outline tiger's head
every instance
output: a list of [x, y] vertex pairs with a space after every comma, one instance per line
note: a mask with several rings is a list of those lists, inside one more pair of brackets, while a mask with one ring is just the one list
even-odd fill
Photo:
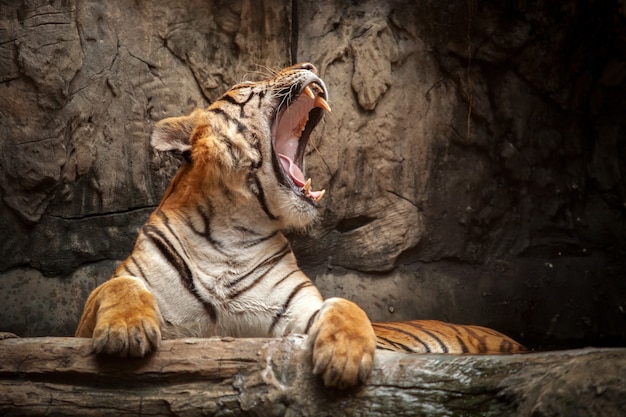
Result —
[[312, 223], [317, 214], [317, 204], [324, 195], [324, 190], [314, 191], [311, 187], [311, 180], [305, 177], [304, 154], [311, 133], [326, 111], [330, 111], [327, 88], [312, 64], [304, 63], [285, 68], [267, 80], [237, 84], [206, 109], [198, 109], [189, 115], [164, 119], [156, 124], [151, 141], [155, 148], [162, 151], [174, 151], [182, 153], [189, 163], [184, 194], [193, 199], [227, 190], [231, 199], [238, 198], [237, 205], [255, 205], [270, 221], [279, 223], [282, 228], [301, 229]]

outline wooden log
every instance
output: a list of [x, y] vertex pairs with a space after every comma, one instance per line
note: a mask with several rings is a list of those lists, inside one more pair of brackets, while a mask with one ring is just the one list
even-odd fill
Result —
[[581, 350], [494, 356], [408, 355], [377, 351], [373, 372], [365, 385], [345, 391], [324, 388], [319, 379], [311, 374], [310, 357], [304, 346], [304, 337], [292, 336], [282, 339], [183, 339], [164, 341], [158, 353], [142, 359], [121, 359], [97, 357], [91, 353], [91, 340], [76, 338], [0, 338], [0, 415], [63, 415], [102, 416], [114, 415], [189, 416], [209, 415], [222, 416], [252, 415], [267, 416], [340, 416], [344, 415], [397, 416], [622, 416], [626, 407], [626, 348]]

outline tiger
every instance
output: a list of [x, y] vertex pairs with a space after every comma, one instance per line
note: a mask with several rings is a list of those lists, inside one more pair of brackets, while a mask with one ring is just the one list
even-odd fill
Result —
[[376, 349], [404, 352], [459, 353], [506, 353], [523, 351], [522, 345], [493, 330], [431, 321], [412, 321], [397, 323], [372, 323], [362, 308], [352, 301], [338, 297], [324, 299], [314, 284], [299, 267], [286, 235], [286, 231], [305, 230], [316, 221], [325, 191], [313, 189], [311, 178], [305, 179], [304, 155], [312, 131], [326, 113], [331, 112], [327, 87], [313, 64], [303, 63], [284, 68], [263, 81], [238, 83], [206, 108], [195, 110], [188, 115], [166, 118], [155, 124], [150, 143], [157, 151], [170, 151], [182, 155], [183, 163], [169, 185], [161, 201], [139, 232], [134, 248], [128, 258], [119, 265], [110, 279], [94, 289], [87, 299], [75, 335], [92, 339], [94, 353], [124, 357], [143, 357], [157, 350], [162, 339], [219, 336], [242, 337], [280, 337], [291, 334], [307, 334], [306, 348], [311, 352], [312, 370], [329, 387], [347, 388], [365, 382], [371, 371]]

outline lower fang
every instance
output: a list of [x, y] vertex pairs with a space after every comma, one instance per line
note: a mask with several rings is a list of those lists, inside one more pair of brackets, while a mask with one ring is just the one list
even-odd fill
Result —
[[325, 189], [319, 191], [316, 197], [314, 197], [314, 201], [317, 203], [318, 202], [322, 199], [325, 194]]

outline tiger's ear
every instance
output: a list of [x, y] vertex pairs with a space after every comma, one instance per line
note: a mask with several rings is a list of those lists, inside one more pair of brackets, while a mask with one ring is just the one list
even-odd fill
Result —
[[194, 129], [196, 122], [196, 118], [198, 109], [189, 115], [184, 116], [167, 118], [160, 121], [156, 124], [151, 137], [151, 143], [154, 148], [161, 151], [174, 151], [185, 152], [191, 149], [190, 137]]

